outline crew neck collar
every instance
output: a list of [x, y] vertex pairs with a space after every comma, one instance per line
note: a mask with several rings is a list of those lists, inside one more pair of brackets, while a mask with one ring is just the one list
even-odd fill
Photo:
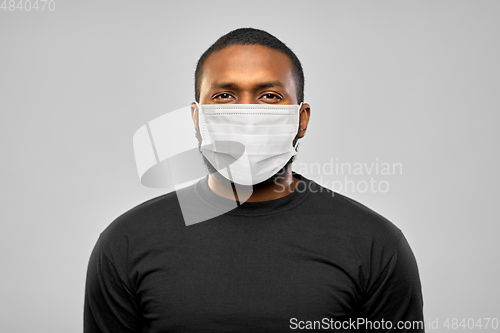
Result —
[[252, 202], [245, 202], [236, 207], [235, 200], [222, 197], [213, 192], [208, 185], [208, 175], [197, 183], [195, 187], [195, 192], [202, 201], [209, 206], [217, 210], [233, 215], [255, 216], [275, 214], [281, 212], [291, 209], [302, 203], [306, 199], [315, 183], [299, 174], [292, 171], [292, 176], [299, 179], [297, 185], [293, 191], [284, 197], [266, 201]]

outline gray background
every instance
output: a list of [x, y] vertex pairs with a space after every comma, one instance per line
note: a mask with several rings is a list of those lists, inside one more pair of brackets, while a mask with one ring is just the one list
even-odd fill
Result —
[[[303, 64], [306, 77], [305, 98], [311, 106], [311, 123], [299, 151], [298, 163], [327, 163], [332, 158], [344, 163], [402, 163], [402, 174], [373, 176], [375, 180], [391, 184], [386, 193], [340, 191], [379, 212], [404, 231], [418, 261], [424, 293], [426, 321], [439, 319], [440, 329], [447, 318], [500, 317], [498, 217], [497, 208], [500, 164], [498, 146], [500, 51], [498, 42], [500, 1], [206, 1], [194, 2], [141, 1], [57, 1], [54, 12], [0, 11], [1, 203], [1, 257], [0, 332], [81, 332], [85, 275], [89, 256], [100, 232], [119, 215], [145, 200], [163, 194], [162, 190], [143, 187], [138, 179], [132, 147], [132, 135], [143, 124], [167, 112], [187, 105], [194, 100], [193, 81], [196, 60], [218, 37], [236, 28], [249, 26], [268, 30], [294, 50]], [[326, 185], [346, 175], [303, 174]], [[351, 175], [353, 181], [368, 181], [373, 175]]]

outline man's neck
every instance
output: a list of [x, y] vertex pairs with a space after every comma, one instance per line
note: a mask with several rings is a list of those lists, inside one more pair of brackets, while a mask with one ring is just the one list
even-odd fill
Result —
[[284, 174], [277, 177], [267, 185], [261, 187], [245, 186], [231, 183], [230, 181], [222, 177], [216, 177], [212, 174], [209, 175], [208, 182], [209, 188], [216, 194], [225, 198], [241, 201], [241, 198], [245, 198], [248, 197], [248, 199], [243, 201], [253, 202], [266, 201], [277, 199], [292, 193], [300, 179], [293, 177], [291, 167], [288, 167], [284, 173]]

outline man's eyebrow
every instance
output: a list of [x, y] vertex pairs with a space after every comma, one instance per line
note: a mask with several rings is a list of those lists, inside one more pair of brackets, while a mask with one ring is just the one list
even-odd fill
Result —
[[262, 88], [269, 88], [277, 86], [282, 87], [283, 85], [281, 81], [271, 81], [269, 82], [261, 83], [257, 85], [257, 87]]
[[[270, 81], [268, 82], [258, 83], [255, 87], [262, 88], [269, 88], [277, 86], [282, 87], [283, 83], [280, 81]], [[237, 87], [237, 84], [230, 82], [222, 82], [220, 83], [215, 83], [211, 85], [211, 88], [217, 88], [222, 89], [229, 88], [233, 88]]]
[[222, 82], [220, 83], [213, 83], [211, 86], [211, 88], [218, 88], [222, 89], [229, 88], [233, 88], [238, 85], [235, 84], [230, 82]]

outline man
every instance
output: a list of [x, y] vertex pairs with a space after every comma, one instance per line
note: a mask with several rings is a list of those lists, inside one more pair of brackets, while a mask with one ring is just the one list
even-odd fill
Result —
[[[273, 36], [261, 30], [245, 28], [235, 30], [222, 37], [203, 54], [198, 63], [195, 84], [196, 103], [192, 103], [192, 115], [196, 136], [210, 175], [197, 183], [182, 190], [183, 195], [190, 195], [192, 207], [209, 207], [222, 213], [203, 222], [186, 226], [178, 200], [179, 193], [174, 192], [149, 200], [120, 216], [101, 234], [90, 259], [85, 296], [85, 332], [286, 332], [295, 330], [384, 331], [423, 331], [422, 296], [417, 266], [411, 250], [401, 231], [386, 219], [357, 202], [323, 187], [290, 170], [298, 140], [304, 137], [310, 117], [310, 106], [303, 102], [304, 78], [299, 60], [291, 50]], [[236, 200], [239, 204], [229, 212], [223, 208]]]

